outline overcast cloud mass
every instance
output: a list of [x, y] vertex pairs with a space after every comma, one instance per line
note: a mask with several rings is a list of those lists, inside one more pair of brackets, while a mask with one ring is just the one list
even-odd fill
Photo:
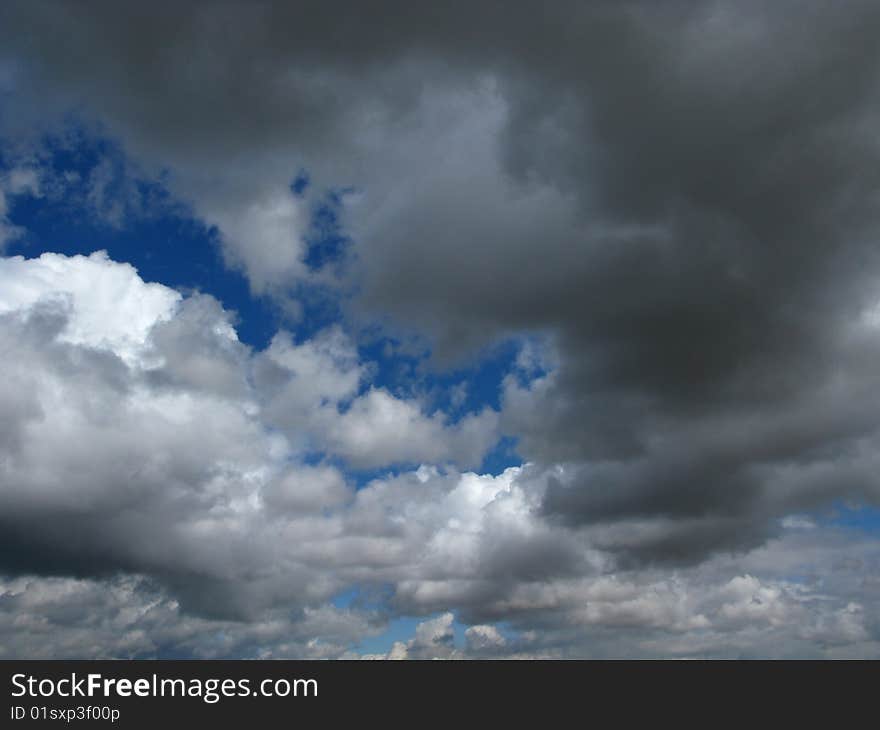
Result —
[[879, 657], [880, 653], [880, 164], [880, 5], [868, 1], [445, 3], [82, 2], [11, 1], [0, 12], [0, 657]]

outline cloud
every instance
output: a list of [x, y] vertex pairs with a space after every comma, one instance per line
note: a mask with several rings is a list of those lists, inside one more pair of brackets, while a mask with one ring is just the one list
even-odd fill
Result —
[[283, 291], [298, 279], [303, 277], [306, 271], [303, 261], [306, 249], [304, 238], [308, 225], [308, 212], [286, 187], [279, 186], [279, 190], [270, 192], [241, 206], [242, 190], [230, 195], [234, 203], [224, 200], [215, 207], [213, 201], [195, 205], [205, 221], [219, 228], [222, 239], [224, 256], [230, 266], [246, 272], [254, 292], [260, 294]]
[[[266, 420], [257, 380], [229, 375], [258, 370], [266, 353], [252, 353], [235, 338], [227, 314], [206, 296], [183, 298], [164, 288], [148, 289], [130, 267], [96, 256], [12, 259], [15, 274], [28, 284], [0, 317], [0, 336], [10, 357], [1, 395], [4, 415], [0, 452], [3, 580], [0, 584], [0, 643], [7, 656], [160, 656], [349, 657], [362, 639], [380, 634], [393, 616], [431, 616], [389, 651], [391, 657], [669, 656], [868, 656], [876, 649], [878, 629], [872, 622], [880, 587], [865, 577], [876, 573], [877, 541], [825, 526], [803, 529], [790, 519], [781, 521], [779, 536], [741, 556], [720, 555], [673, 572], [638, 563], [622, 571], [616, 541], [650, 541], [657, 528], [650, 520], [559, 529], [541, 510], [549, 479], [540, 465], [511, 468], [496, 477], [429, 466], [380, 477], [355, 490], [331, 463], [303, 464], [294, 445]], [[286, 348], [276, 384], [281, 388], [320, 360], [327, 379], [309, 378], [291, 402], [304, 406], [354, 394], [360, 374], [346, 381], [347, 370], [358, 367], [343, 332], [337, 330]], [[120, 280], [137, 296], [119, 296], [119, 302], [153, 302], [154, 323], [140, 340], [114, 338], [112, 318], [103, 334], [79, 300], [119, 291]], [[334, 596], [355, 588], [366, 595], [344, 610], [330, 605]], [[455, 640], [454, 619], [466, 625], [464, 645]], [[93, 286], [87, 291], [75, 287], [87, 270]], [[385, 598], [377, 609], [368, 597], [384, 590]], [[68, 296], [53, 296], [61, 281], [68, 285]]]
[[[399, 533], [394, 512], [392, 503], [379, 508], [374, 533], [357, 530], [375, 507], [374, 493], [405, 493], [404, 484], [420, 484], [415, 476], [404, 478], [396, 490], [379, 482], [355, 494], [343, 474], [330, 464], [306, 465], [306, 457], [314, 447], [330, 458], [350, 459], [359, 435], [346, 435], [352, 412], [336, 410], [340, 399], [375, 398], [376, 391], [356, 396], [363, 373], [343, 332], [334, 329], [295, 347], [283, 336], [261, 354], [239, 343], [227, 312], [206, 294], [185, 298], [161, 285], [144, 283], [130, 265], [116, 264], [100, 253], [88, 257], [45, 254], [37, 259], [12, 258], [0, 261], [0, 338], [9, 361], [0, 395], [4, 408], [0, 470], [2, 477], [3, 570], [13, 574], [69, 575], [97, 579], [120, 572], [150, 576], [175, 595], [188, 612], [256, 616], [282, 602], [306, 607], [326, 599], [362, 574], [372, 581], [383, 549], [403, 563], [419, 550], [418, 541], [441, 527], [426, 504], [423, 526]], [[370, 457], [369, 464], [386, 465], [384, 460], [418, 461], [429, 437], [431, 453], [454, 462], [456, 449], [475, 459], [474, 444], [458, 444], [469, 425], [447, 426], [439, 414], [429, 419], [407, 403], [385, 395], [391, 411], [357, 410], [357, 428], [374, 435], [412, 428], [416, 436]], [[462, 477], [425, 471], [438, 486], [424, 493], [441, 499]], [[277, 428], [277, 413], [286, 412], [289, 438]]]
[[[28, 610], [49, 624], [27, 628], [28, 637], [51, 636], [55, 655], [150, 655], [173, 650], [198, 655], [310, 655], [320, 649], [340, 656], [362, 631], [375, 631], [369, 617], [353, 620], [358, 628], [339, 643], [297, 644], [277, 625], [299, 624], [345, 585], [392, 585], [394, 611], [424, 615], [452, 605], [467, 622], [510, 621], [526, 635], [537, 625], [542, 639], [520, 639], [496, 650], [471, 633], [471, 655], [554, 656], [566, 645], [574, 652], [725, 654], [740, 649], [765, 656], [769, 646], [811, 653], [819, 645], [846, 652], [873, 641], [864, 600], [876, 600], [876, 587], [858, 585], [873, 570], [865, 564], [825, 568], [808, 542], [752, 559], [755, 566], [719, 563], [673, 579], [649, 570], [614, 576], [614, 536], [602, 530], [559, 531], [540, 516], [540, 471], [514, 469], [499, 477], [439, 472], [427, 467], [398, 477], [378, 479], [355, 493], [335, 468], [285, 465], [291, 454], [247, 415], [254, 407], [166, 379], [172, 386], [129, 384], [124, 362], [99, 349], [59, 342], [64, 328], [64, 311], [32, 305], [4, 340], [18, 343], [5, 400], [20, 403], [3, 424], [18, 429], [4, 438], [4, 570], [22, 574], [79, 575], [86, 583], [65, 584], [62, 578], [27, 578], [14, 593], [74, 584], [105, 598], [112, 573], [147, 574], [162, 587], [147, 604], [160, 600], [170, 605], [160, 622], [143, 624], [140, 607], [113, 618], [123, 608], [63, 598], [71, 617], [62, 621], [55, 608], [62, 599], [51, 590]], [[759, 580], [750, 571], [767, 571], [776, 563], [782, 575], [817, 569], [819, 575], [848, 575], [846, 584], [802, 590], [775, 576]], [[447, 643], [424, 640], [406, 648], [406, 656], [460, 656]], [[618, 539], [644, 540], [652, 534], [651, 524], [623, 523]], [[250, 617], [219, 645], [211, 638], [229, 617]], [[865, 546], [845, 544], [832, 548], [838, 556], [871, 555]], [[227, 329], [205, 328], [221, 342], [230, 342]], [[747, 636], [766, 625], [775, 642], [764, 647], [767, 635]], [[6, 601], [12, 616], [24, 611], [22, 600]], [[19, 637], [10, 650], [27, 654], [29, 644]], [[669, 631], [680, 635], [679, 644], [659, 637]], [[290, 606], [302, 605], [302, 617], [289, 616]], [[289, 614], [281, 620], [269, 618], [283, 606]], [[789, 526], [795, 536], [816, 533]], [[795, 636], [783, 629], [803, 627]]]
[[20, 256], [0, 260], [0, 313], [21, 312], [40, 306], [60, 310], [72, 310], [59, 337], [59, 341], [115, 353], [128, 363], [132, 363], [143, 353], [148, 333], [155, 324], [172, 318], [181, 296], [163, 285], [143, 283], [132, 266], [111, 262], [104, 251], [87, 256], [70, 257], [49, 253], [43, 254], [37, 259], [26, 259]]
[[[594, 656], [621, 654], [621, 630], [632, 654], [743, 655], [877, 650], [865, 564], [848, 571], [827, 602], [817, 581], [804, 590], [767, 566], [777, 560], [799, 567], [790, 546], [840, 556], [835, 531], [791, 521], [842, 502], [878, 504], [877, 321], [880, 264], [876, 249], [878, 10], [871, 2], [554, 4], [550, 7], [449, 3], [428, 10], [348, 8], [345, 23], [322, 4], [153, 4], [145, 11], [97, 2], [87, 15], [64, 3], [6, 3], [0, 11], [0, 79], [10, 100], [1, 129], [25, 149], [74, 108], [81, 123], [119, 141], [127, 155], [217, 231], [226, 263], [245, 272], [253, 291], [286, 304], [304, 281], [340, 291], [346, 322], [302, 341], [282, 332], [260, 353], [238, 342], [226, 312], [211, 297], [181, 297], [104, 258], [4, 260], [0, 330], [12, 364], [0, 390], [5, 570], [101, 580], [116, 571], [148, 575], [190, 612], [262, 616], [284, 601], [305, 612], [353, 583], [393, 586], [388, 610], [404, 615], [447, 615], [479, 628], [510, 620], [521, 635], [500, 647], [488, 627], [471, 631], [470, 651], [563, 656], [569, 646]], [[379, 320], [387, 333], [422, 337], [439, 363], [457, 362], [506, 338], [528, 338], [529, 346], [502, 384], [501, 413], [486, 409], [455, 419], [374, 383], [353, 333]], [[334, 274], [317, 276], [304, 263], [311, 198], [292, 195], [289, 182], [299, 169], [309, 170], [312, 190], [353, 186], [338, 215], [352, 242]], [[502, 433], [514, 437], [526, 464], [496, 476], [470, 474]], [[39, 190], [36, 172], [6, 176], [0, 187], [0, 236], [8, 237], [10, 197]], [[392, 467], [399, 470], [355, 490], [346, 471]], [[112, 218], [120, 208], [102, 199], [102, 176], [95, 174], [92, 203]], [[396, 652], [440, 651], [417, 637]]]
[[[873, 241], [877, 156], [873, 130], [878, 111], [877, 9], [868, 3], [659, 5], [635, 2], [620, 6], [559, 3], [540, 12], [449, 4], [432, 10], [430, 24], [411, 12], [389, 12], [381, 23], [354, 7], [349, 24], [338, 24], [319, 6], [199, 4], [127, 14], [107, 3], [85, 16], [62, 4], [9, 3], [3, 11], [4, 45], [20, 110], [74, 105], [119, 138], [133, 158], [168, 170], [170, 189], [219, 230], [228, 262], [245, 270], [254, 290], [283, 298], [309, 274], [302, 240], [308, 203], [289, 192], [293, 171], [307, 167], [316, 185], [353, 185], [359, 192], [340, 212], [354, 243], [337, 284], [356, 293], [347, 305], [352, 322], [383, 315], [391, 328], [412, 329], [430, 339], [439, 359], [482, 348], [510, 335], [535, 334], [554, 349], [557, 368], [543, 379], [506, 387], [503, 428], [519, 439], [525, 459], [546, 466], [567, 463], [573, 479], [552, 484], [543, 508], [571, 525], [633, 518], [678, 521], [653, 543], [632, 547], [630, 559], [700, 560], [715, 550], [745, 548], [769, 537], [780, 514], [851, 497], [875, 500], [877, 482], [843, 455], [876, 432], [878, 421], [865, 405], [877, 349], [876, 330], [859, 325], [880, 297]], [[308, 416], [297, 410], [274, 416], [281, 429], [310, 418], [333, 448], [360, 468], [383, 461], [460, 459], [474, 465], [495, 429], [488, 413], [459, 426], [459, 446], [432, 446], [447, 425], [379, 389], [331, 405]], [[808, 463], [830, 481], [775, 500], [777, 482]], [[385, 417], [409, 424], [403, 445], [379, 425]]]
[[452, 614], [448, 612], [438, 617], [422, 622], [416, 626], [413, 638], [406, 642], [395, 642], [386, 658], [398, 660], [405, 659], [448, 659], [455, 656], [453, 622], [454, 618]]
[[[366, 658], [517, 658], [594, 656], [775, 657], [870, 657], [876, 654], [880, 634], [873, 618], [879, 597], [876, 581], [866, 581], [879, 558], [875, 541], [864, 542], [842, 531], [827, 531], [817, 540], [797, 530], [768, 544], [746, 560], [714, 559], [708, 565], [671, 575], [648, 571], [622, 577], [612, 575], [520, 585], [509, 592], [504, 632], [494, 623], [474, 624], [464, 629], [464, 643], [457, 638], [453, 614], [447, 611], [418, 622], [410, 637], [395, 642], [386, 654], [362, 655]], [[135, 575], [96, 579], [27, 576], [0, 580], [0, 653], [4, 657], [149, 657], [153, 656], [358, 658], [351, 647], [366, 637], [377, 636], [386, 628], [385, 617], [367, 608], [322, 606], [291, 613], [285, 605], [267, 610], [260, 618], [245, 622], [191, 614], [149, 578]], [[791, 568], [805, 571], [797, 582], [783, 577]]]
[[148, 658], [156, 656], [205, 658], [236, 656], [263, 658], [305, 656], [316, 659], [339, 655], [352, 641], [376, 632], [378, 627], [371, 616], [327, 607], [306, 610], [295, 622], [282, 610], [253, 623], [202, 618], [182, 613], [179, 604], [142, 577], [131, 576], [103, 581], [65, 578], [17, 578], [0, 581], [0, 634], [3, 638], [0, 656], [5, 659], [22, 657], [53, 659], [66, 658]]
[[355, 344], [338, 328], [332, 328], [300, 344], [283, 335], [276, 336], [266, 351], [257, 357], [255, 373], [257, 387], [266, 393], [265, 417], [268, 422], [284, 431], [292, 441], [302, 441], [302, 448], [333, 452], [354, 467], [363, 469], [403, 463], [454, 463], [467, 467], [478, 467], [483, 456], [498, 440], [498, 414], [489, 408], [465, 416], [452, 425], [441, 411], [427, 415], [419, 401], [397, 398], [385, 389], [372, 387], [361, 393], [361, 384], [367, 380], [368, 369], [359, 361]]
[[334, 417], [327, 427], [327, 442], [353, 466], [367, 467], [390, 463], [424, 462], [429, 463], [444, 463], [451, 460], [465, 467], [478, 468], [483, 456], [497, 440], [497, 415], [491, 408], [485, 408], [479, 413], [466, 416], [452, 426], [447, 425], [441, 413], [426, 418], [417, 405], [394, 397], [385, 390], [373, 389], [353, 401], [347, 411], [340, 417]]
[[468, 628], [465, 633], [468, 650], [474, 652], [500, 650], [504, 648], [507, 642], [503, 636], [494, 625], [476, 625]]

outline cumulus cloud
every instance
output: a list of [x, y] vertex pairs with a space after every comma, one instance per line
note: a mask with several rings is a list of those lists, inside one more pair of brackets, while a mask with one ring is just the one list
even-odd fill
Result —
[[450, 659], [455, 653], [454, 644], [453, 615], [448, 612], [436, 618], [417, 624], [413, 638], [405, 642], [395, 642], [386, 658], [395, 660], [408, 659]]
[[[152, 574], [179, 596], [188, 609], [248, 614], [285, 599], [299, 605], [330, 596], [343, 579], [318, 569], [328, 562], [349, 563], [359, 542], [346, 534], [345, 524], [362, 518], [344, 510], [355, 497], [344, 476], [331, 465], [307, 466], [302, 461], [316, 442], [328, 457], [348, 458], [353, 447], [344, 439], [322, 441], [321, 429], [332, 431], [351, 416], [336, 409], [340, 397], [355, 397], [362, 372], [346, 354], [352, 348], [339, 330], [285, 351], [288, 369], [278, 368], [274, 381], [289, 398], [285, 401], [255, 374], [274, 350], [255, 354], [239, 342], [225, 310], [205, 294], [186, 298], [158, 284], [145, 284], [131, 266], [113, 263], [103, 254], [75, 258], [46, 254], [38, 259], [13, 258], [0, 261], [3, 293], [0, 332], [8, 362], [2, 389], [4, 412], [2, 439], [3, 567], [8, 571], [97, 577], [119, 571]], [[461, 427], [447, 427], [402, 403], [402, 411], [358, 413], [359, 427], [370, 432], [430, 424], [429, 436], [451, 446], [430, 446], [452, 462]], [[389, 458], [418, 462], [419, 438], [397, 445]], [[278, 428], [269, 402], [301, 419], [287, 422], [289, 439]], [[310, 369], [330, 359], [339, 366], [320, 381]], [[310, 525], [310, 515], [331, 509]], [[392, 542], [393, 551], [404, 555], [405, 548]]]
[[507, 643], [504, 637], [494, 625], [475, 625], [468, 628], [465, 633], [468, 650], [474, 653], [484, 651], [493, 651], [502, 650]]
[[355, 345], [339, 328], [333, 328], [297, 345], [286, 335], [278, 335], [256, 362], [255, 381], [268, 395], [265, 411], [266, 420], [281, 429], [293, 440], [307, 438], [302, 447], [334, 452], [356, 468], [374, 468], [396, 463], [455, 463], [467, 467], [478, 467], [483, 456], [498, 439], [498, 414], [490, 408], [465, 416], [452, 425], [443, 413], [426, 414], [421, 404], [414, 400], [403, 400], [380, 388], [372, 387], [361, 393], [361, 387], [367, 378], [367, 369], [359, 362]]
[[20, 256], [0, 259], [0, 314], [24, 312], [36, 307], [54, 308], [60, 311], [70, 310], [58, 341], [114, 353], [131, 364], [143, 353], [148, 333], [155, 324], [171, 318], [181, 297], [178, 293], [161, 285], [144, 283], [132, 266], [110, 261], [103, 251], [87, 257], [80, 256], [70, 257], [48, 253], [36, 259], [26, 259]]

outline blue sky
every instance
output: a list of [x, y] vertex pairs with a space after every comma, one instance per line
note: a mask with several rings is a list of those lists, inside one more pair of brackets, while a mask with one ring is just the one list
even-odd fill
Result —
[[[185, 292], [198, 291], [214, 296], [235, 314], [235, 326], [240, 340], [255, 349], [264, 349], [280, 327], [289, 330], [297, 340], [306, 340], [319, 331], [342, 321], [345, 292], [318, 285], [301, 285], [293, 291], [303, 311], [292, 318], [268, 296], [254, 294], [244, 273], [227, 266], [220, 252], [217, 229], [203, 224], [184, 203], [174, 200], [161, 180], [138, 177], [123, 151], [109, 139], [95, 137], [76, 124], [63, 137], [44, 139], [42, 169], [57, 192], [47, 195], [22, 194], [12, 197], [7, 218], [26, 233], [9, 243], [5, 253], [33, 258], [45, 252], [87, 255], [104, 249], [113, 260], [131, 263], [146, 282], [158, 282]], [[367, 332], [358, 347], [361, 359], [371, 364], [370, 385], [398, 393], [424, 396], [429, 409], [442, 409], [454, 424], [463, 415], [487, 407], [500, 409], [500, 381], [512, 368], [519, 347], [515, 340], [499, 343], [449, 369], [432, 362], [430, 346], [424, 344], [412, 353], [395, 336]], [[339, 265], [351, 243], [339, 216], [347, 188], [313, 189], [308, 172], [302, 168], [291, 175], [290, 195], [308, 199], [309, 220], [305, 264], [314, 271]], [[515, 439], [504, 436], [486, 456], [480, 470], [496, 474], [523, 461], [515, 450]], [[96, 205], [91, 181], [107, 167], [110, 171]], [[362, 482], [380, 472], [355, 475]], [[457, 389], [461, 391], [460, 401], [450, 402]]]

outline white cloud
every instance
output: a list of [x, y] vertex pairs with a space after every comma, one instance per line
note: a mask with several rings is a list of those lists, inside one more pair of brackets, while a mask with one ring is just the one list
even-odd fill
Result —
[[143, 282], [132, 266], [111, 261], [105, 252], [96, 252], [87, 257], [81, 256], [68, 257], [46, 252], [36, 259], [26, 259], [20, 256], [0, 259], [0, 313], [28, 311], [38, 304], [57, 304], [69, 313], [58, 341], [110, 351], [132, 364], [142, 355], [148, 334], [155, 325], [172, 317], [181, 299], [178, 293], [162, 285]]
[[[133, 269], [99, 254], [84, 258], [47, 254], [37, 259], [0, 259], [0, 341], [7, 356], [0, 391], [0, 552], [3, 572], [27, 577], [5, 579], [0, 602], [0, 644], [9, 655], [98, 656], [152, 656], [168, 650], [202, 656], [346, 656], [363, 637], [379, 633], [393, 615], [432, 616], [388, 654], [407, 657], [618, 655], [756, 655], [785, 648], [786, 655], [808, 655], [820, 645], [830, 655], [869, 652], [877, 637], [870, 618], [880, 599], [880, 586], [863, 580], [880, 558], [875, 543], [853, 545], [829, 528], [784, 529], [779, 540], [740, 556], [718, 556], [705, 565], [669, 571], [619, 565], [607, 546], [666, 529], [661, 523], [625, 523], [569, 529], [545, 520], [540, 509], [548, 480], [563, 478], [565, 470], [523, 465], [494, 476], [463, 472], [442, 463], [480, 453], [467, 450], [495, 425], [483, 414], [455, 423], [368, 385], [370, 370], [342, 329], [331, 329], [301, 343], [279, 334], [265, 352], [254, 353], [237, 340], [227, 312], [209, 296], [184, 297], [161, 285], [145, 284]], [[381, 477], [355, 490], [339, 466], [303, 460], [315, 447], [349, 463], [423, 462], [418, 469]], [[392, 590], [385, 611], [333, 608], [331, 598], [353, 587]], [[832, 578], [797, 584], [787, 577], [813, 571]], [[464, 647], [454, 646], [453, 621], [467, 625]], [[37, 577], [45, 572], [90, 576], [82, 579]]]
[[478, 467], [484, 453], [498, 440], [498, 415], [490, 409], [466, 416], [453, 425], [440, 411], [426, 416], [419, 401], [398, 398], [384, 389], [371, 387], [359, 395], [361, 385], [369, 377], [368, 369], [358, 361], [356, 347], [338, 327], [333, 327], [302, 343], [296, 345], [285, 335], [276, 336], [267, 350], [256, 357], [256, 372], [259, 386], [267, 395], [265, 419], [283, 430], [291, 441], [298, 442], [305, 448], [330, 451], [357, 468], [372, 468], [394, 463], [451, 462], [467, 467]]
[[353, 490], [347, 485], [343, 474], [336, 468], [329, 466], [307, 466], [303, 465], [292, 468], [280, 474], [264, 486], [261, 491], [262, 498], [268, 509], [282, 513], [307, 513], [336, 508], [353, 498]]
[[295, 198], [289, 189], [289, 181], [285, 180], [275, 188], [267, 190], [263, 197], [254, 198], [246, 194], [243, 198], [235, 198], [232, 204], [224, 197], [220, 200], [196, 200], [197, 210], [208, 223], [219, 227], [224, 255], [230, 265], [241, 269], [246, 273], [253, 291], [258, 294], [273, 293], [283, 298], [286, 289], [307, 271], [302, 260], [305, 252], [304, 235], [308, 227], [309, 215], [307, 208]]
[[[429, 514], [418, 528], [393, 540], [394, 505], [387, 505], [378, 530], [389, 538], [356, 537], [348, 530], [373, 510], [369, 494], [387, 491], [381, 482], [354, 497], [342, 474], [328, 465], [304, 466], [296, 434], [307, 433], [306, 445], [346, 458], [352, 451], [351, 440], [324, 440], [347, 415], [337, 409], [342, 399], [353, 397], [364, 372], [352, 345], [338, 329], [296, 346], [283, 336], [256, 357], [238, 341], [223, 310], [209, 297], [182, 298], [170, 288], [142, 282], [133, 267], [114, 263], [103, 254], [75, 258], [49, 254], [34, 260], [15, 258], [0, 261], [2, 301], [0, 335], [8, 360], [0, 395], [6, 416], [0, 430], [3, 517], [12, 570], [27, 571], [49, 550], [64, 571], [79, 563], [160, 574], [196, 610], [260, 611], [280, 600], [311, 601], [327, 597], [352, 576], [370, 571], [383, 544], [404, 563], [422, 551], [417, 541], [439, 526]], [[427, 437], [442, 442], [463, 433], [404, 405], [400, 422], [368, 410], [357, 414], [363, 428], [373, 426], [386, 434], [431, 424]], [[424, 443], [417, 439], [369, 458], [379, 465], [384, 457], [417, 460]], [[453, 471], [422, 495], [454, 491], [457, 477]], [[397, 490], [404, 494], [419, 480], [403, 478]], [[453, 457], [452, 446], [430, 446], [444, 456]], [[323, 572], [329, 563], [345, 567], [341, 574]], [[275, 419], [283, 419], [286, 430], [278, 432]]]
[[470, 651], [485, 651], [497, 650], [503, 648], [507, 643], [504, 637], [495, 626], [489, 625], [474, 625], [465, 630], [465, 634], [467, 646]]
[[322, 418], [326, 440], [334, 450], [356, 467], [368, 467], [391, 463], [441, 463], [452, 461], [466, 467], [477, 467], [486, 451], [497, 441], [497, 413], [487, 408], [479, 413], [466, 416], [453, 426], [447, 425], [443, 413], [425, 416], [417, 403], [396, 398], [385, 390], [372, 388], [362, 396], [354, 400], [341, 416], [323, 410]]
[[453, 613], [447, 612], [437, 617], [421, 622], [416, 626], [413, 638], [405, 642], [398, 641], [394, 643], [385, 658], [392, 660], [417, 659], [445, 659], [456, 658], [459, 654], [454, 647]]

